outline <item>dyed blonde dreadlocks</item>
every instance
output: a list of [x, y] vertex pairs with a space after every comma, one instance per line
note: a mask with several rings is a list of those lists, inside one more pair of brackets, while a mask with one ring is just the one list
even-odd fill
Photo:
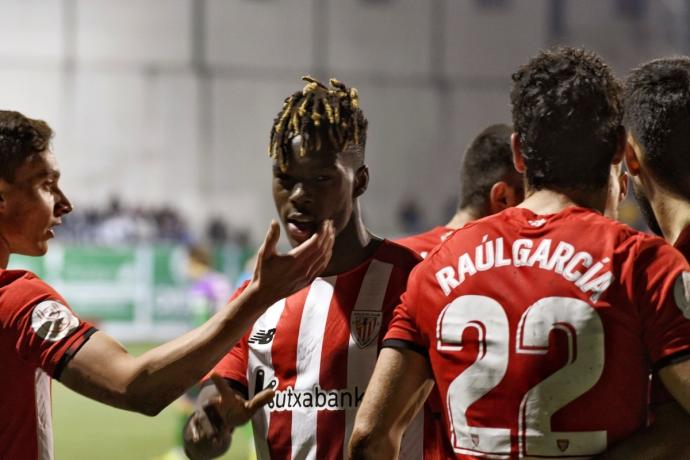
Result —
[[275, 119], [270, 138], [269, 156], [278, 162], [281, 170], [286, 170], [290, 149], [290, 140], [297, 135], [301, 136], [299, 155], [304, 156], [308, 150], [319, 150], [324, 140], [321, 136], [326, 136], [330, 146], [342, 152], [349, 144], [365, 148], [367, 121], [359, 106], [359, 97], [356, 88], [348, 88], [336, 79], [330, 79], [330, 88], [310, 76], [305, 76], [301, 78], [307, 82], [304, 88], [285, 99], [282, 109]]

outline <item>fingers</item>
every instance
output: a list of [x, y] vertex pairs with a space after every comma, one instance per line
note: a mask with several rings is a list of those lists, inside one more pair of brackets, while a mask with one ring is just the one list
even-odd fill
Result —
[[318, 231], [313, 234], [310, 238], [288, 252], [287, 254], [297, 258], [303, 257], [308, 258], [312, 258], [315, 253], [323, 250], [324, 245], [332, 245], [334, 237], [334, 231], [333, 222], [330, 220], [326, 220], [321, 225]]
[[278, 223], [274, 220], [272, 220], [265, 238], [263, 243], [259, 251], [260, 259], [268, 257], [276, 252], [276, 246], [279, 240], [280, 236], [280, 228]]
[[256, 395], [250, 400], [245, 403], [245, 406], [250, 418], [257, 410], [270, 402], [273, 398], [275, 394], [275, 390], [268, 388], [262, 391]]
[[228, 384], [225, 379], [220, 376], [216, 374], [214, 374], [210, 377], [218, 391], [222, 401], [227, 401], [233, 399], [235, 394]]

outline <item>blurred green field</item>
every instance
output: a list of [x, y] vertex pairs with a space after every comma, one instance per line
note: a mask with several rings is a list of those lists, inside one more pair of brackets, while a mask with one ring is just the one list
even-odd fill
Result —
[[[58, 382], [53, 382], [53, 422], [55, 438], [55, 452], [57, 460], [80, 460], [84, 459], [115, 460], [172, 460], [186, 457], [171, 455], [181, 423], [180, 412], [174, 407], [169, 407], [153, 418], [108, 407], [90, 400], [72, 392]], [[254, 458], [251, 437], [251, 430], [248, 424], [234, 432], [232, 448], [222, 459], [245, 460]], [[131, 353], [139, 355], [151, 347], [146, 345], [127, 346]]]

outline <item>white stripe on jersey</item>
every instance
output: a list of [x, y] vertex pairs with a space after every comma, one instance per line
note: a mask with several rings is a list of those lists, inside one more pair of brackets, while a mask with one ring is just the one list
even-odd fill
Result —
[[[362, 282], [354, 310], [381, 311], [391, 273], [393, 268], [391, 264], [374, 259], [369, 266]], [[347, 387], [354, 391], [355, 387], [359, 385], [360, 391], [364, 391], [371, 377], [376, 362], [378, 351], [378, 340], [374, 340], [365, 348], [360, 348], [353, 338], [351, 332], [349, 340], [347, 371]], [[347, 450], [356, 414], [356, 408], [345, 408], [346, 416], [343, 458], [347, 458]]]
[[[301, 320], [297, 342], [295, 391], [311, 391], [315, 383], [319, 382], [322, 349], [327, 320], [333, 295], [336, 276], [322, 279], [318, 278], [312, 283], [306, 298]], [[317, 411], [311, 408], [294, 408], [292, 412], [292, 428], [291, 432], [292, 460], [316, 460]]]
[[424, 446], [424, 422], [425, 410], [423, 406], [410, 423], [402, 439], [399, 460], [418, 460], [423, 458]]
[[[272, 358], [272, 342], [267, 344], [250, 346], [248, 353], [248, 373], [247, 377], [248, 385], [248, 394], [250, 398], [255, 394], [257, 375], [253, 370], [260, 369], [264, 372], [262, 388], [266, 388], [274, 378]], [[269, 428], [270, 414], [268, 406], [264, 406], [257, 411], [252, 419], [255, 446], [258, 458], [267, 459], [271, 457], [267, 442], [267, 437]], [[250, 336], [261, 330], [267, 330], [276, 328], [285, 306], [285, 299], [282, 299], [271, 306], [254, 324]]]
[[42, 369], [37, 368], [35, 372], [35, 390], [37, 443], [38, 455], [38, 460], [53, 460], [53, 455], [52, 413], [51, 404], [51, 379]]

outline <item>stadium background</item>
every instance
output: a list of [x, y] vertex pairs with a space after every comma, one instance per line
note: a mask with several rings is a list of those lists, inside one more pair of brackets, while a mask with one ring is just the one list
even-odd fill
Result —
[[[75, 309], [139, 351], [191, 328], [193, 316], [187, 303], [186, 246], [199, 241], [212, 246], [215, 266], [234, 283], [240, 279], [248, 257], [274, 214], [270, 190], [270, 164], [266, 151], [270, 126], [283, 98], [301, 86], [299, 76], [336, 77], [359, 89], [370, 126], [367, 150], [372, 182], [362, 204], [367, 222], [375, 232], [390, 238], [444, 223], [454, 209], [461, 153], [474, 134], [490, 123], [510, 121], [509, 99], [510, 74], [540, 48], [559, 43], [588, 47], [599, 52], [621, 77], [640, 62], [659, 56], [688, 53], [690, 46], [690, 1], [681, 0], [144, 0], [0, 0], [0, 105], [49, 122], [57, 132], [53, 146], [63, 170], [63, 187], [77, 206], [44, 259], [14, 258], [11, 265], [34, 269], [68, 298]], [[154, 420], [102, 407], [71, 394], [58, 384], [53, 385], [57, 459], [160, 459], [174, 443], [176, 416], [170, 408]], [[239, 435], [230, 458], [247, 458], [248, 435]], [[626, 202], [620, 217], [635, 226], [641, 225], [635, 207]]]

